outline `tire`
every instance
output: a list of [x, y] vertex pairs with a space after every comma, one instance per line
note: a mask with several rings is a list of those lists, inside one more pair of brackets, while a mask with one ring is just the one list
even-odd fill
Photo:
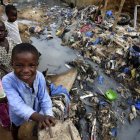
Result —
[[128, 25], [130, 23], [130, 19], [131, 19], [129, 15], [125, 13], [121, 13], [120, 18], [121, 16], [121, 19], [118, 23], [118, 25]]

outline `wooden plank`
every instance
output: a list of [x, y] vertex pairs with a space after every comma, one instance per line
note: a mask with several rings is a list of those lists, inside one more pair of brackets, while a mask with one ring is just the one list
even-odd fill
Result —
[[120, 15], [125, 2], [125, 0], [121, 0], [121, 2], [119, 10], [115, 18], [114, 25], [113, 23], [112, 30], [114, 31], [117, 24], [119, 20], [119, 17]]
[[69, 92], [72, 87], [77, 75], [77, 70], [75, 69], [71, 69], [71, 70], [63, 74], [58, 75], [54, 76], [50, 76], [46, 78], [49, 80], [57, 86], [59, 85], [63, 85]]

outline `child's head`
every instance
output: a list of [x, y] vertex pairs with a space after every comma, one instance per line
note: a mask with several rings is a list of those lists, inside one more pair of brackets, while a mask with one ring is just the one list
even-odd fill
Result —
[[39, 53], [37, 49], [35, 47], [28, 43], [22, 43], [17, 45], [13, 48], [12, 52], [11, 63], [14, 70], [15, 75], [21, 80], [29, 84], [32, 84], [33, 80], [35, 79], [36, 73], [37, 68], [39, 59]]
[[5, 40], [6, 35], [7, 37], [7, 32], [5, 26], [5, 25], [1, 20], [0, 23], [0, 42]]
[[11, 22], [15, 22], [17, 19], [17, 10], [15, 6], [11, 5], [7, 5], [5, 8], [5, 12], [8, 18], [8, 21]]

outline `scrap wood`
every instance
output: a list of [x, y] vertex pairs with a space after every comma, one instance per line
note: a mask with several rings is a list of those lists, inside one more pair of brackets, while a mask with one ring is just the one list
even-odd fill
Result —
[[75, 69], [71, 69], [71, 70], [63, 74], [52, 76], [47, 77], [47, 79], [48, 79], [57, 86], [59, 85], [63, 85], [68, 91], [70, 91], [75, 80], [77, 75], [77, 70]]
[[115, 21], [112, 27], [113, 32], [114, 31], [117, 24], [119, 20], [119, 17], [120, 15], [125, 2], [125, 0], [121, 0], [121, 2], [119, 10], [115, 18]]
[[69, 123], [68, 128], [69, 126], [69, 130], [71, 137], [72, 140], [75, 140], [74, 137], [71, 126]]
[[106, 13], [106, 11], [107, 5], [109, 0], [106, 0], [105, 3], [105, 5], [103, 11], [103, 15], [102, 13], [103, 21]]

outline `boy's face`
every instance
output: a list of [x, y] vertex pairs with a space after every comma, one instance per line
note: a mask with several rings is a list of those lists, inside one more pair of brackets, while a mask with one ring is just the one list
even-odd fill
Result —
[[4, 41], [6, 34], [5, 28], [4, 24], [0, 23], [0, 41]]
[[11, 10], [7, 15], [9, 23], [10, 22], [15, 22], [17, 19], [17, 11], [15, 10]]
[[33, 54], [29, 52], [22, 52], [24, 53], [19, 53], [14, 56], [12, 64], [14, 71], [15, 75], [21, 80], [30, 85], [32, 85], [36, 75], [36, 71], [38, 64], [38, 60], [36, 56], [36, 55]]

